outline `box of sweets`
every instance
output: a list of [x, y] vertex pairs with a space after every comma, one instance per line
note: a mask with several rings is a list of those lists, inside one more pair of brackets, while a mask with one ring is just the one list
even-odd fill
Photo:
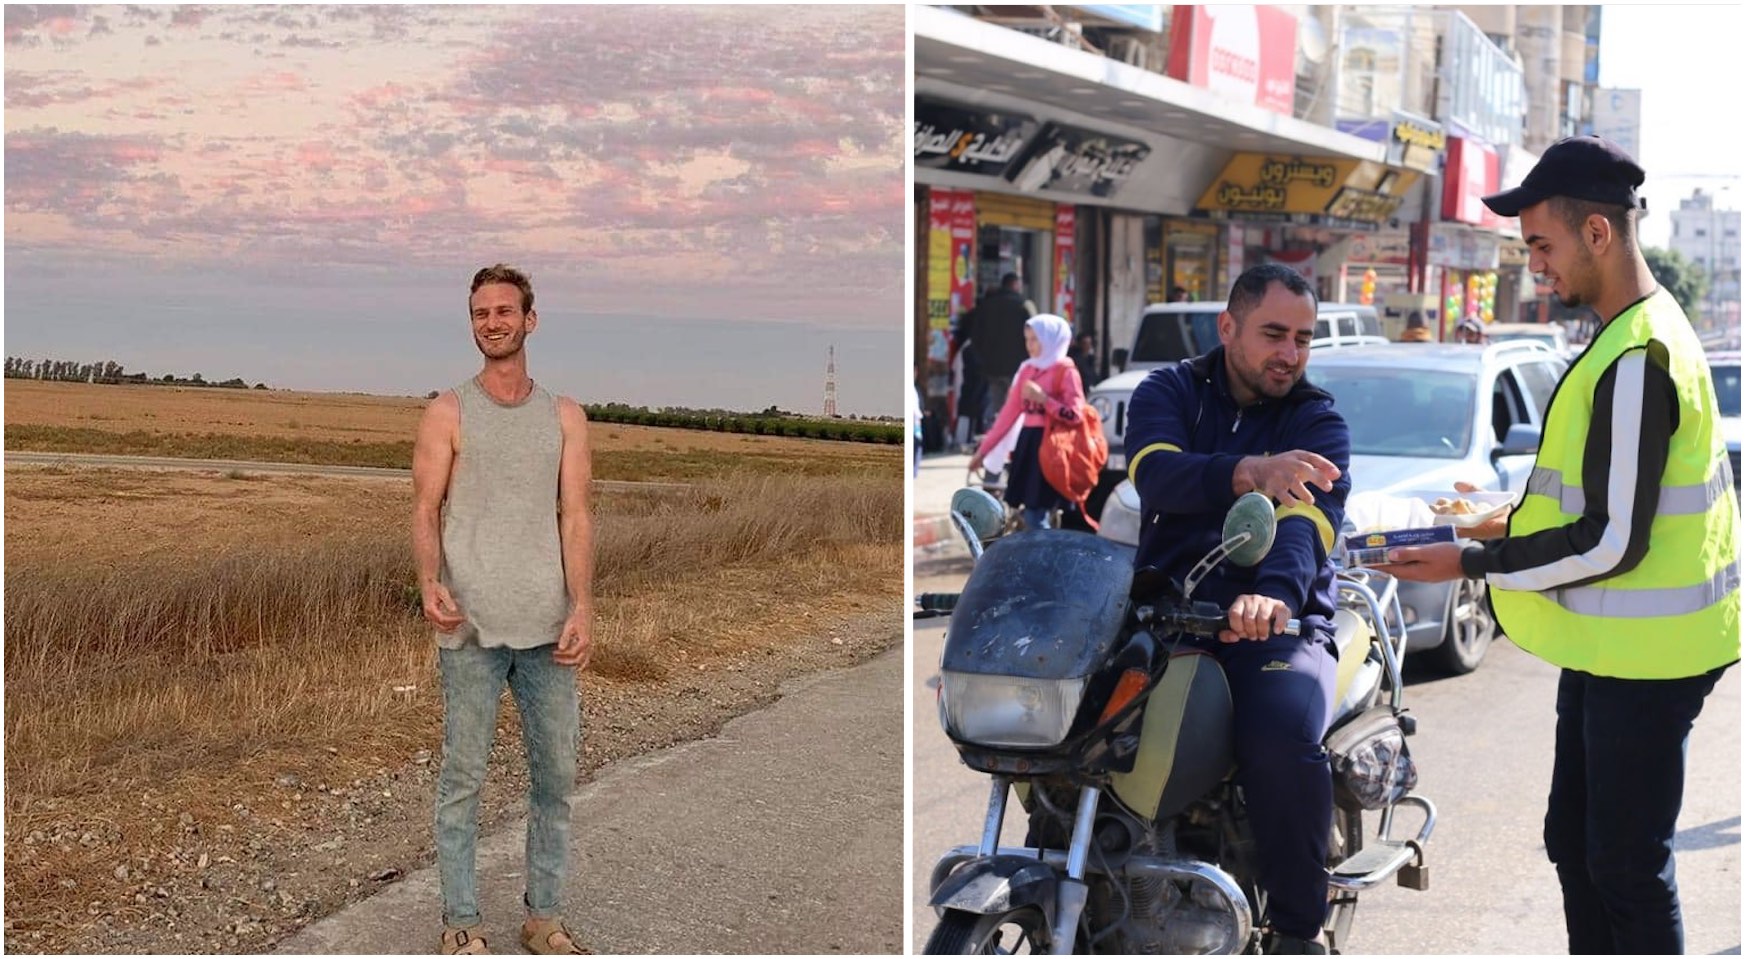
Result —
[[1372, 532], [1347, 536], [1345, 540], [1347, 567], [1354, 567], [1386, 564], [1388, 551], [1394, 547], [1430, 545], [1434, 543], [1455, 542], [1456, 527], [1446, 525], [1424, 528], [1411, 528]]

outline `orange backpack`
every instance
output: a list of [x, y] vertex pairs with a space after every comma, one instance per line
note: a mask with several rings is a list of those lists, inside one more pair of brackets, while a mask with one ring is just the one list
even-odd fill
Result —
[[[1064, 498], [1076, 505], [1087, 523], [1095, 530], [1099, 525], [1087, 514], [1086, 500], [1098, 483], [1101, 471], [1108, 461], [1109, 453], [1100, 415], [1089, 403], [1081, 399], [1078, 405], [1076, 419], [1070, 422], [1049, 416], [1039, 455], [1043, 478]], [[1066, 370], [1064, 365], [1056, 379], [1057, 394]]]

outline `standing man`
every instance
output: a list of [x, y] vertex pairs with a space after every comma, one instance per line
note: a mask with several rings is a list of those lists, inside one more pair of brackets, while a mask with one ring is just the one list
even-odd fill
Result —
[[[1230, 627], [1215, 642], [1182, 638], [1217, 658], [1226, 672], [1234, 705], [1237, 778], [1248, 798], [1262, 889], [1268, 894], [1268, 953], [1323, 954], [1329, 880], [1326, 862], [1334, 797], [1329, 760], [1322, 741], [1331, 717], [1336, 666], [1331, 623], [1338, 603], [1331, 549], [1349, 491], [1350, 434], [1330, 395], [1305, 379], [1317, 313], [1313, 291], [1299, 273], [1271, 263], [1250, 269], [1237, 279], [1217, 323], [1221, 344], [1210, 353], [1152, 372], [1132, 394], [1128, 423], [1129, 473], [1141, 500], [1143, 522], [1135, 566], [1153, 566], [1178, 581], [1222, 540], [1224, 514], [1242, 494], [1258, 489], [1275, 500], [1278, 522], [1274, 545], [1253, 569], [1221, 564], [1199, 584], [1195, 596], [1228, 608]], [[1301, 618], [1300, 637], [1281, 635], [1292, 617]]]
[[1636, 243], [1637, 195], [1645, 172], [1614, 143], [1588, 135], [1553, 144], [1519, 187], [1483, 199], [1500, 216], [1519, 216], [1533, 271], [1542, 275], [1565, 306], [1590, 306], [1602, 323], [1590, 346], [1566, 372], [1553, 398], [1531, 480], [1502, 540], [1394, 549], [1388, 569], [1400, 578], [1428, 582], [1484, 576], [1499, 624], [1517, 645], [1562, 668], [1556, 703], [1555, 757], [1544, 832], [1546, 850], [1560, 877], [1571, 954], [1677, 954], [1685, 947], [1673, 858], [1673, 838], [1682, 796], [1687, 736], [1711, 688], [1740, 653], [1736, 513], [1728, 460], [1716, 420], [1716, 397], [1700, 342], [1676, 301], [1655, 280]]
[[999, 289], [984, 296], [975, 307], [968, 323], [969, 339], [973, 344], [988, 386], [986, 407], [996, 412], [1004, 403], [1017, 370], [1029, 356], [1024, 337], [1027, 322], [1036, 311], [1021, 294], [1019, 276], [1010, 272], [1003, 275]]
[[1078, 335], [1073, 352], [1070, 355], [1079, 371], [1082, 385], [1087, 389], [1104, 379], [1099, 370], [1095, 333], [1085, 332]]
[[482, 372], [431, 402], [420, 424], [413, 457], [413, 545], [424, 615], [436, 627], [445, 710], [444, 754], [437, 792], [435, 832], [443, 901], [442, 954], [485, 954], [475, 879], [477, 812], [502, 689], [507, 683], [519, 711], [530, 776], [523, 947], [540, 954], [578, 954], [586, 952], [561, 922], [559, 901], [564, 881], [579, 728], [577, 674], [589, 661], [591, 641], [592, 526], [587, 502], [591, 470], [584, 411], [571, 398], [554, 396], [529, 378], [524, 343], [538, 323], [529, 277], [501, 263], [475, 274], [468, 303], [473, 337], [484, 359]]

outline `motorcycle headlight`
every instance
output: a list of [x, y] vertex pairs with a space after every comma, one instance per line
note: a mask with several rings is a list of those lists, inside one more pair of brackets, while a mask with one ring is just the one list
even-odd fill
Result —
[[1079, 707], [1087, 680], [1083, 678], [1054, 680], [941, 671], [940, 720], [955, 738], [980, 745], [999, 747], [1050, 747], [1064, 741]]

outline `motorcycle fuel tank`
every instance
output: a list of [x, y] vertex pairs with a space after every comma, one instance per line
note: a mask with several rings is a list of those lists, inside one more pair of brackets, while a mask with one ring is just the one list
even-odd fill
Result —
[[1104, 539], [1072, 531], [1043, 530], [1019, 533], [992, 544], [977, 562], [954, 609], [941, 661], [943, 671], [1054, 680], [1085, 678], [1103, 664], [1122, 635], [1132, 576], [1132, 550]]

